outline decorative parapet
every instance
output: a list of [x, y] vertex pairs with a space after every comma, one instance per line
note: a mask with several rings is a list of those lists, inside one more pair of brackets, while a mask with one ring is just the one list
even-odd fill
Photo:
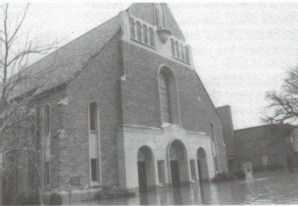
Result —
[[120, 14], [121, 20], [121, 24], [122, 40], [133, 44], [160, 55], [189, 67], [192, 69], [194, 69], [191, 47], [183, 41], [171, 35], [171, 31], [165, 28], [158, 28], [154, 25], [150, 24], [142, 19], [138, 18], [127, 12], [123, 11]]

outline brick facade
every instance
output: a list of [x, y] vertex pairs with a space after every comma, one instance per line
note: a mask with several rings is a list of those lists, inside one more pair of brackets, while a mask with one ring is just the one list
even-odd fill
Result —
[[285, 125], [286, 126], [272, 125], [264, 125], [260, 126], [235, 130], [234, 134], [235, 142], [235, 152], [237, 157], [237, 161], [239, 165], [247, 162], [251, 162], [254, 170], [259, 170], [280, 168], [284, 168], [288, 167], [288, 158], [292, 158], [293, 154], [292, 143], [286, 140], [289, 139], [293, 127]]
[[[118, 19], [112, 21], [111, 29], [107, 26], [106, 34], [94, 30], [65, 47], [69, 47], [77, 42], [77, 47], [86, 49], [87, 39], [94, 34], [93, 44], [97, 43], [98, 39], [104, 39], [99, 50], [96, 46], [85, 61], [74, 64], [75, 58], [68, 64], [81, 69], [71, 73], [70, 78], [59, 91], [53, 91], [38, 100], [39, 105], [49, 104], [51, 108], [50, 157], [51, 172], [49, 189], [43, 191], [46, 197], [53, 192], [61, 193], [65, 202], [88, 200], [104, 185], [112, 185], [137, 190], [139, 186], [138, 179], [138, 161], [140, 161], [140, 148], [146, 148], [151, 153], [149, 159], [153, 169], [150, 174], [151, 179], [147, 186], [158, 187], [159, 183], [160, 166], [156, 161], [163, 161], [164, 184], [172, 185], [171, 172], [171, 161], [179, 161], [181, 182], [186, 183], [193, 181], [199, 181], [199, 164], [207, 169], [204, 172], [204, 178], [210, 179], [218, 172], [227, 172], [227, 166], [225, 146], [220, 119], [216, 110], [194, 67], [190, 46], [185, 43], [184, 37], [167, 6], [163, 3], [165, 23], [182, 46], [183, 50], [188, 48], [190, 60], [173, 58], [170, 53], [170, 39], [163, 43], [156, 34], [158, 29], [154, 21], [155, 4], [135, 4], [127, 10], [118, 15], [120, 29], [116, 26]], [[165, 127], [161, 117], [162, 113], [159, 81], [160, 69], [165, 68], [172, 73], [175, 83], [171, 90], [170, 96], [172, 100], [169, 105], [176, 120]], [[155, 45], [149, 46], [132, 39], [129, 32], [129, 16], [139, 19], [153, 28]], [[96, 132], [90, 130], [89, 106], [90, 102], [96, 103], [98, 115], [97, 128]], [[98, 171], [99, 178], [95, 183], [92, 179], [92, 167], [90, 162], [92, 155], [96, 155], [99, 166]], [[204, 155], [199, 157], [199, 150], [204, 151]], [[63, 60], [63, 65], [67, 65], [67, 60]], [[61, 104], [67, 98], [67, 103]], [[178, 152], [174, 150], [180, 148]]]

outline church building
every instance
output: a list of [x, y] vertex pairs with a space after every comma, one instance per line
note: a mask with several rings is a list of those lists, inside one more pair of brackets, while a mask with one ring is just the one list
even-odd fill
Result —
[[165, 186], [180, 186], [210, 179], [220, 172], [227, 172], [227, 163], [225, 145], [219, 116], [194, 66], [194, 61], [191, 48], [174, 18], [167, 4], [151, 3], [136, 3], [106, 22], [67, 44], [29, 67], [30, 72], [48, 71], [43, 87], [37, 89], [35, 103], [44, 131], [39, 134], [44, 151], [41, 160], [42, 169], [41, 176], [42, 191], [46, 196], [54, 192], [65, 196], [86, 200], [91, 197], [104, 186], [116, 186], [138, 192], [143, 192]]

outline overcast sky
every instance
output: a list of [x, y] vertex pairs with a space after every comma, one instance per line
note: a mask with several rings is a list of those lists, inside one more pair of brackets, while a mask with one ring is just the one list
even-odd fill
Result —
[[[260, 118], [266, 105], [265, 92], [274, 89], [279, 89], [287, 69], [298, 64], [298, 3], [191, 3], [170, 3], [169, 5], [188, 42], [192, 47], [196, 69], [215, 105], [220, 106], [227, 104], [231, 105], [235, 129], [262, 124]], [[114, 3], [110, 4], [31, 4], [22, 32], [30, 30], [30, 37], [36, 39], [40, 44], [49, 43], [57, 40], [64, 44], [85, 33], [127, 8], [131, 4], [125, 3]], [[15, 13], [24, 5], [11, 5], [10, 12]]]

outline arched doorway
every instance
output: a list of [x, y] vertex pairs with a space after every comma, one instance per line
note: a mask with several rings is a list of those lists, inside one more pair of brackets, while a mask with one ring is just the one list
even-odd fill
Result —
[[204, 180], [208, 180], [209, 178], [208, 171], [208, 167], [206, 153], [204, 149], [203, 148], [199, 148], [197, 151], [197, 162], [199, 178], [200, 182], [202, 182]]
[[171, 182], [173, 187], [178, 187], [182, 184], [180, 183], [185, 183], [189, 180], [188, 176], [187, 163], [187, 159], [186, 150], [184, 145], [181, 141], [177, 140], [176, 140], [170, 144], [169, 154], [170, 166]]
[[154, 186], [155, 182], [153, 154], [151, 150], [148, 146], [142, 146], [139, 150], [137, 156], [138, 154], [138, 173], [139, 187], [139, 191], [142, 192], [146, 192], [150, 186]]

